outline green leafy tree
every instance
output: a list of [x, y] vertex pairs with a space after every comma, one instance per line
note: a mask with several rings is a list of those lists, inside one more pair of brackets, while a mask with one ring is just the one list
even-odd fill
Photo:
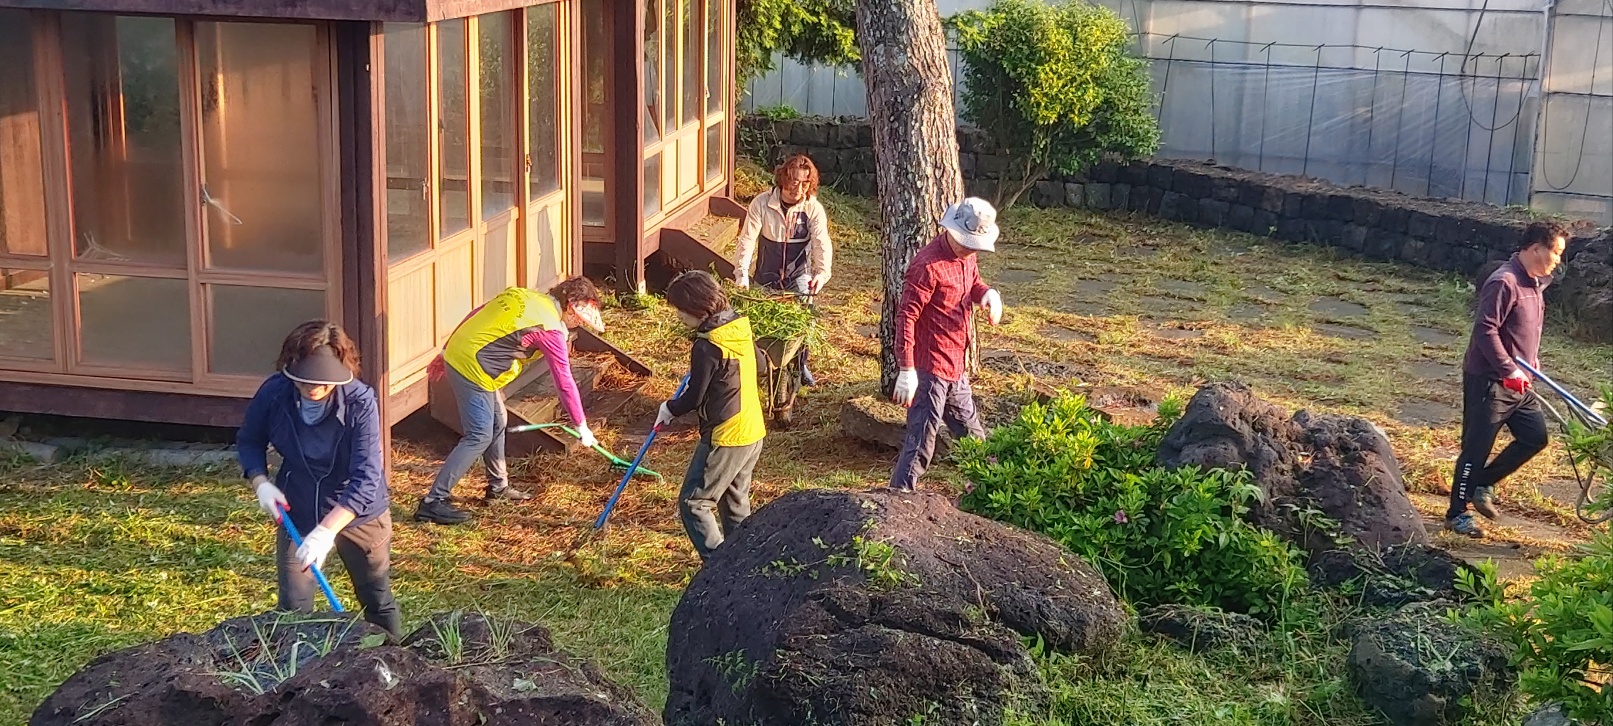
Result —
[[1109, 153], [1130, 157], [1152, 154], [1159, 146], [1159, 127], [1151, 111], [1154, 103], [1145, 61], [1129, 50], [1129, 31], [1124, 21], [1109, 9], [1080, 0], [1046, 4], [1038, 0], [997, 0], [988, 10], [964, 12], [951, 20], [965, 65], [961, 104], [964, 117], [979, 128], [989, 129], [1003, 152], [1016, 160], [1001, 178], [996, 201], [999, 207], [1010, 207], [1025, 191], [1052, 172], [1077, 174]]
[[736, 79], [741, 89], [753, 78], [774, 69], [774, 54], [778, 53], [802, 63], [820, 63], [833, 66], [858, 63], [860, 57], [855, 37], [855, 0], [739, 0], [737, 17]]

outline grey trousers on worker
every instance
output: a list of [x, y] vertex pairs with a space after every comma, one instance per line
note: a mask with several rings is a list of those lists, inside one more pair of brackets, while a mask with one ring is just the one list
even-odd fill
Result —
[[505, 448], [507, 412], [501, 390], [488, 391], [476, 385], [449, 366], [446, 375], [455, 395], [463, 433], [462, 438], [446, 459], [424, 501], [448, 500], [452, 490], [480, 457], [486, 468], [489, 491], [502, 491], [508, 484]]
[[892, 477], [891, 488], [904, 491], [912, 491], [917, 481], [929, 467], [934, 455], [936, 437], [943, 421], [955, 438], [970, 436], [985, 438], [985, 432], [979, 421], [967, 375], [956, 381], [947, 381], [922, 370], [918, 372], [918, 384], [913, 401], [907, 412], [905, 437]]
[[[362, 606], [365, 620], [382, 628], [396, 636], [401, 636], [401, 618], [397, 602], [390, 587], [390, 545], [392, 537], [392, 523], [389, 511], [362, 525], [345, 527], [335, 538], [334, 549], [348, 573], [352, 583], [355, 597]], [[303, 569], [295, 556], [296, 548], [282, 528], [277, 537], [278, 610], [311, 612], [318, 588], [312, 571]]]
[[686, 471], [679, 499], [680, 516], [686, 532], [703, 561], [752, 513], [749, 493], [753, 470], [759, 458], [764, 441], [737, 447], [714, 446], [702, 438]]

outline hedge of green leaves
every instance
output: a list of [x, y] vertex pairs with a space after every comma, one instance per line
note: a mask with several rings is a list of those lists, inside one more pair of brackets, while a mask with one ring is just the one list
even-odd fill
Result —
[[1250, 525], [1241, 518], [1259, 492], [1247, 473], [1191, 468], [1168, 470], [1155, 464], [1155, 452], [1169, 425], [1181, 414], [1179, 400], [1164, 403], [1158, 422], [1144, 427], [1110, 424], [1078, 395], [1064, 394], [1047, 404], [1028, 404], [1012, 424], [995, 429], [985, 440], [961, 439], [953, 456], [973, 486], [960, 502], [967, 511], [1046, 534], [1094, 564], [1123, 598], [1138, 606], [1167, 603], [1206, 605], [1264, 616], [1277, 616], [1288, 600], [1307, 586], [1299, 553], [1278, 536]]

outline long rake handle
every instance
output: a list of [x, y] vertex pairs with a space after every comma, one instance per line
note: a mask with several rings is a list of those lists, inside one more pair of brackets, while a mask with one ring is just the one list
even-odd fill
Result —
[[[335, 612], [345, 612], [324, 574], [317, 565], [310, 568], [319, 586]], [[282, 515], [279, 519], [294, 546], [300, 548], [302, 544], [302, 538], [290, 520], [289, 511], [282, 507]]]
[[1599, 427], [1605, 427], [1609, 424], [1606, 419], [1583, 403], [1561, 386], [1525, 361], [1514, 355], [1514, 361], [1526, 371], [1546, 384], [1567, 402]]
[[[602, 529], [608, 520], [609, 516], [633, 474], [640, 464], [661, 429], [661, 424], [657, 423], [652, 429], [616, 488], [599, 517], [595, 521], [594, 530]], [[676, 398], [682, 394], [688, 383], [689, 377], [686, 373], [672, 398]]]
[[[529, 424], [508, 428], [507, 433], [516, 433], [553, 428], [559, 428], [574, 437], [580, 438], [580, 434], [574, 429], [561, 423], [556, 422], [552, 423]], [[622, 459], [609, 450], [596, 443], [592, 449], [608, 459], [613, 466], [624, 468], [629, 467], [630, 462]], [[638, 471], [655, 479], [663, 479], [659, 473], [641, 466]]]

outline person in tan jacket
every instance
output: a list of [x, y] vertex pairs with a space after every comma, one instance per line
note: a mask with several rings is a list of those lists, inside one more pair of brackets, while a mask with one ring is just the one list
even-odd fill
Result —
[[[833, 247], [829, 232], [826, 212], [816, 196], [819, 185], [819, 172], [809, 156], [797, 153], [789, 156], [774, 171], [775, 186], [752, 200], [736, 244], [735, 283], [742, 288], [750, 287], [752, 261], [759, 249], [760, 255], [756, 261], [755, 282], [765, 290], [794, 293], [799, 297], [817, 295], [831, 278]], [[814, 385], [815, 381], [806, 363], [807, 351], [804, 346], [799, 353], [803, 385]]]
[[753, 278], [751, 272], [752, 260], [756, 257], [754, 281], [763, 288], [805, 296], [817, 294], [830, 279], [833, 254], [826, 213], [816, 196], [819, 185], [819, 173], [809, 156], [794, 153], [774, 170], [775, 186], [752, 200], [736, 243], [735, 283], [747, 289]]

